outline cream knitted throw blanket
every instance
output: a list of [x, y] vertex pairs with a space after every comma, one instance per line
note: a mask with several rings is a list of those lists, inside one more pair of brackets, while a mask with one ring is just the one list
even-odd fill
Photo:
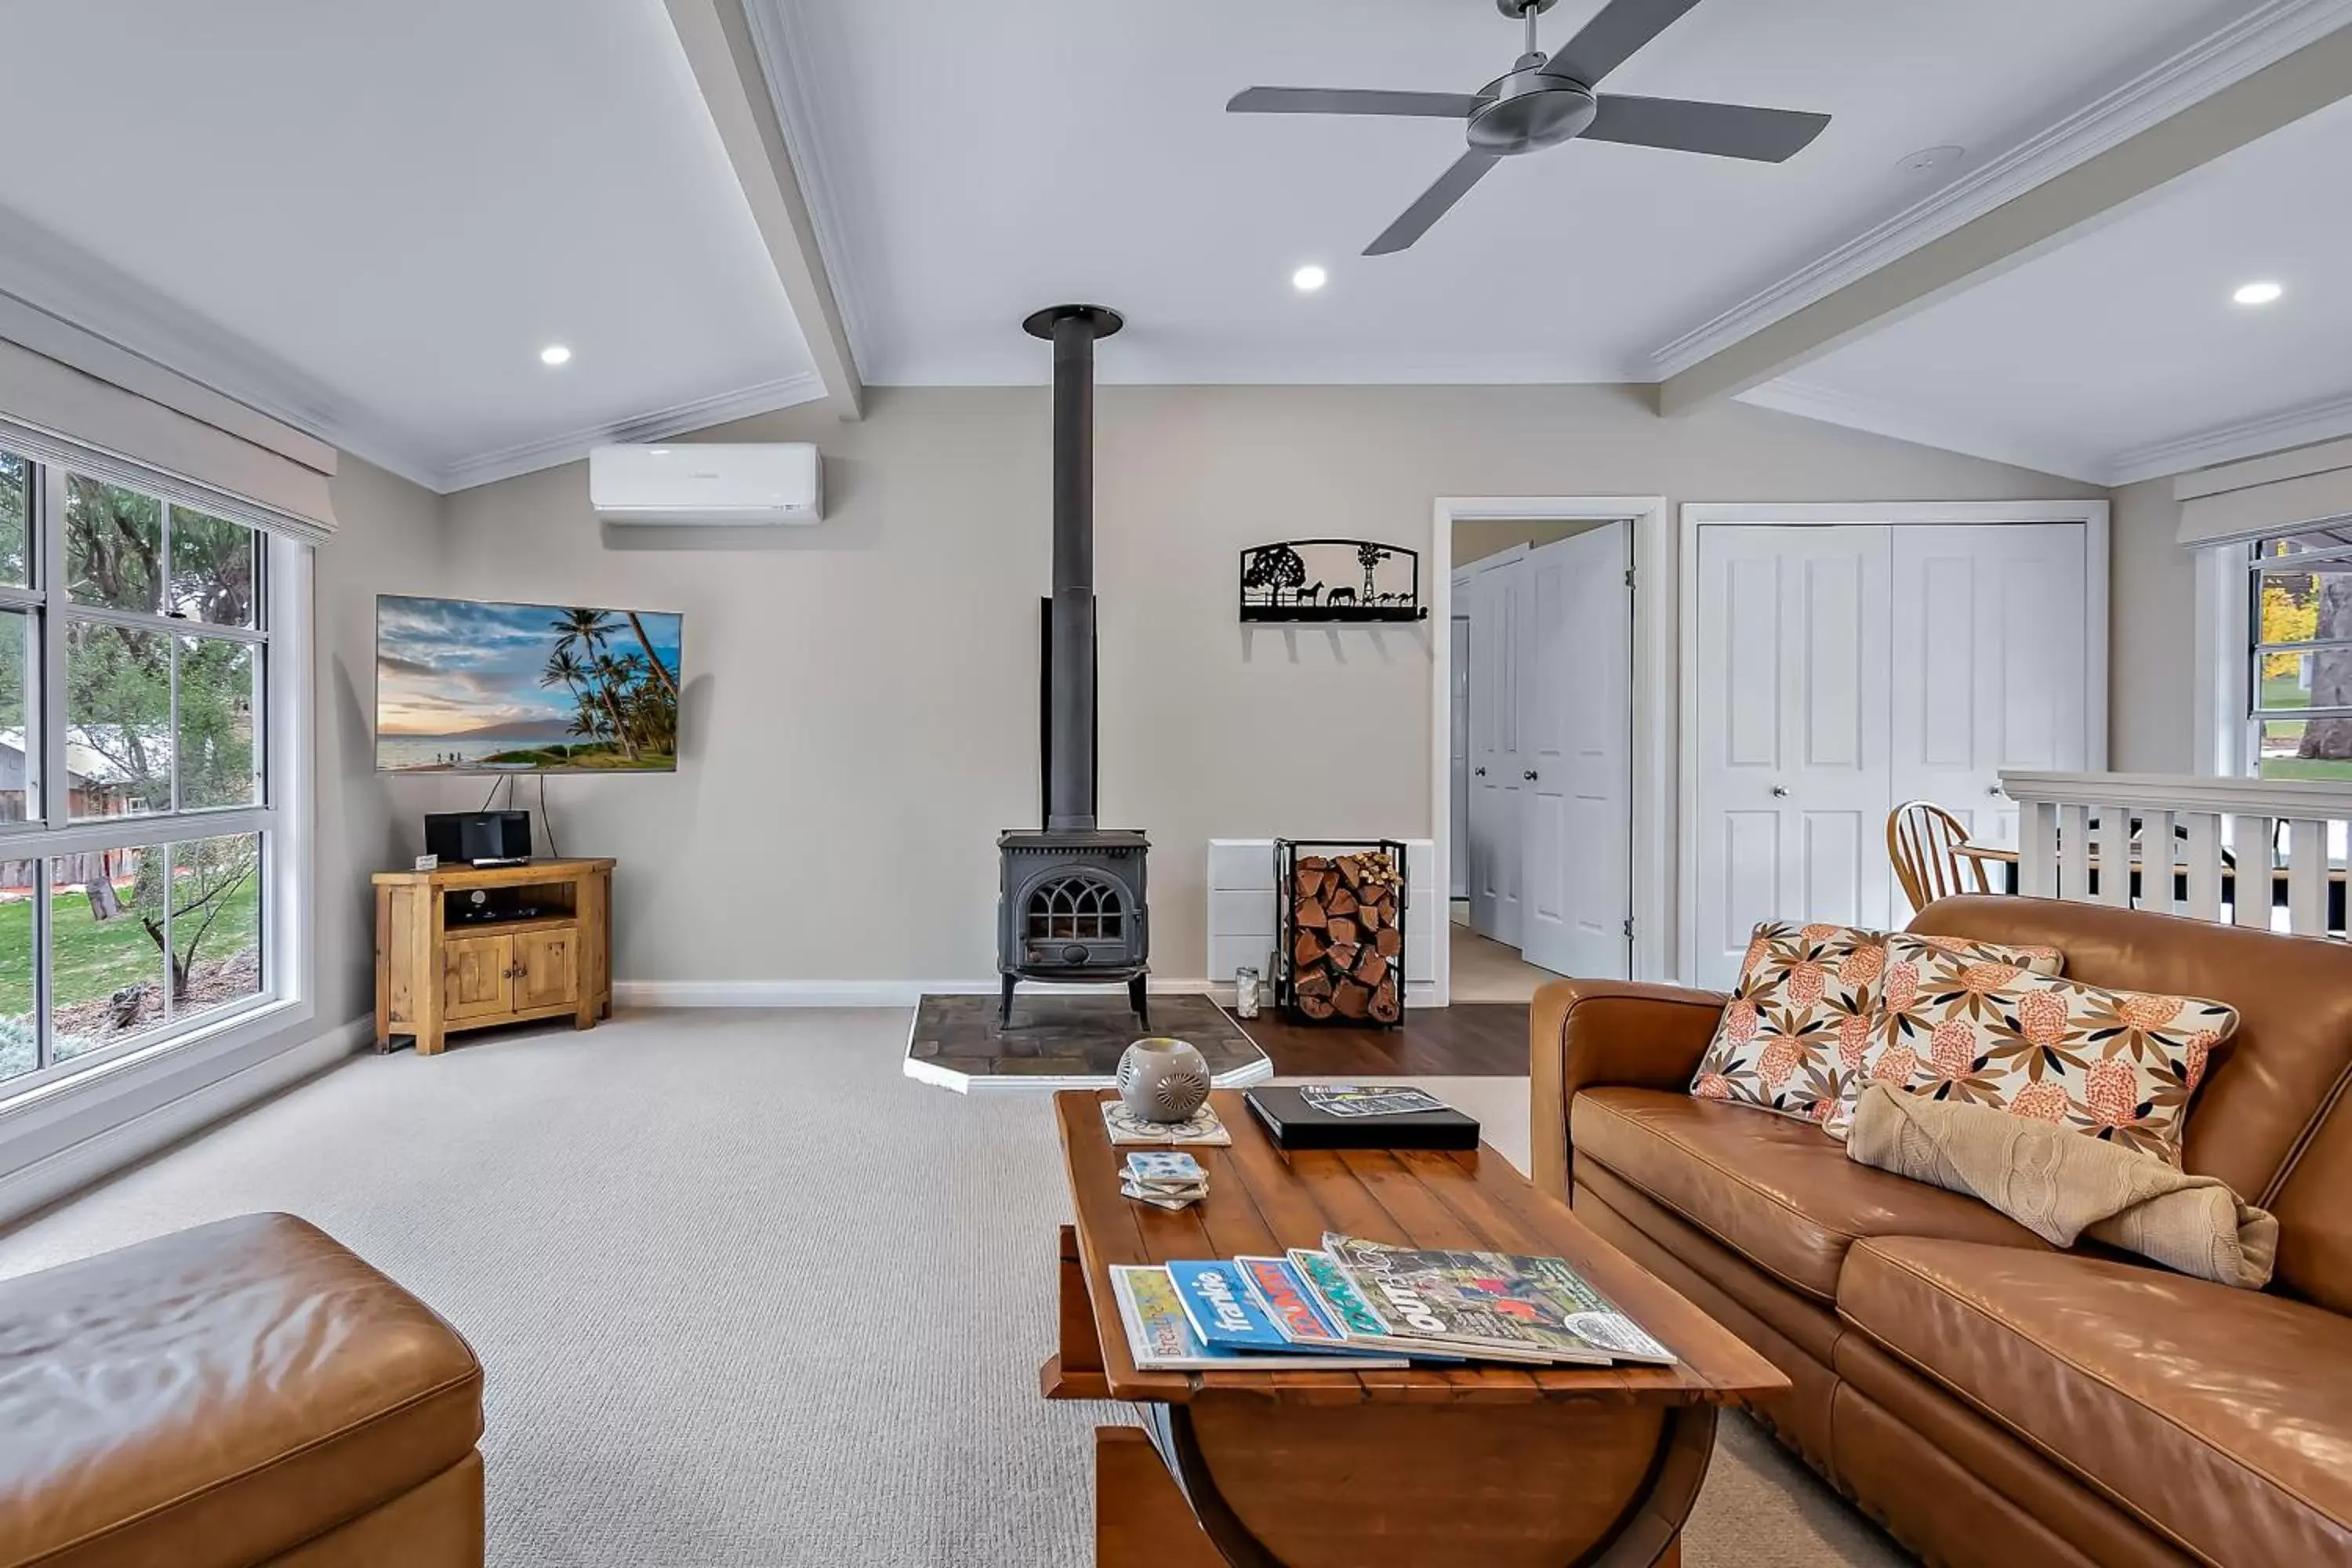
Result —
[[1856, 1162], [1977, 1197], [2056, 1246], [2070, 1247], [2084, 1236], [2210, 1281], [2259, 1289], [2272, 1274], [2279, 1226], [2269, 1213], [2242, 1203], [2227, 1184], [2213, 1177], [2186, 1174], [2154, 1156], [1991, 1107], [1942, 1101], [1872, 1084], [1859, 1102], [1848, 1143], [1848, 1156]]

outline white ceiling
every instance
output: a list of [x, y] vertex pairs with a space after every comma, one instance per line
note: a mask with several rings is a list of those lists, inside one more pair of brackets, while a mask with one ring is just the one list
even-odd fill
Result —
[[[1784, 166], [1578, 143], [1506, 162], [1411, 251], [1381, 258], [1357, 253], [1458, 154], [1461, 129], [1448, 121], [1227, 115], [1223, 103], [1247, 84], [1473, 89], [1510, 64], [1519, 39], [1491, 0], [1214, 0], [1107, 6], [1099, 0], [745, 0], [866, 382], [1035, 383], [1049, 359], [1017, 326], [1038, 305], [1076, 298], [1116, 305], [1130, 323], [1101, 367], [1116, 382], [1654, 381], [2099, 143], [2178, 108], [2253, 47], [2340, 24], [2352, 0], [1706, 0], [1607, 81], [1603, 89], [1829, 111], [1822, 139]], [[16, 0], [7, 7], [0, 145], [37, 153], [0, 159], [0, 288], [442, 489], [566, 460], [600, 437], [656, 437], [822, 395], [812, 361], [661, 0]], [[2333, 193], [2352, 157], [2352, 110], [2336, 109], [2243, 150], [2103, 227], [1753, 392], [1756, 402], [2107, 482], [2351, 429], [2352, 216]], [[2227, 289], [2263, 275], [2290, 290], [2267, 314], [2228, 306]], [[1560, 0], [1541, 32], [1557, 47], [1601, 2]], [[1922, 175], [1898, 166], [1905, 153], [1953, 142], [1968, 154]], [[1330, 269], [1322, 293], [1297, 295], [1288, 275], [1308, 260]], [[560, 371], [538, 363], [547, 342], [575, 350]]]
[[[572, 457], [599, 432], [649, 420], [675, 428], [817, 395], [808, 355], [660, 0], [410, 0], [368, 5], [344, 0], [17, 0], [6, 9], [0, 127], [0, 286], [411, 475], [445, 488]], [[575, 351], [562, 370], [542, 367], [537, 351], [554, 341]]]
[[[2352, 429], [2352, 100], [2346, 100], [2225, 156], [2093, 232], [1809, 364], [1757, 400], [2109, 483], [2240, 457]], [[2278, 302], [2256, 308], [2231, 302], [2238, 285], [2267, 279], [2286, 289]]]
[[[1212, 0], [1106, 7], [1097, 0], [754, 0], [863, 372], [873, 383], [1037, 381], [1048, 361], [1016, 328], [1026, 310], [1066, 298], [1097, 300], [1128, 312], [1130, 330], [1102, 359], [1105, 378], [1139, 381], [1643, 380], [1661, 347], [2247, 9], [2222, 0], [1708, 0], [1609, 79], [1603, 89], [1830, 111], [1828, 132], [1788, 165], [1760, 165], [1626, 147], [1574, 143], [1506, 163], [1408, 253], [1370, 259], [1357, 254], [1462, 150], [1461, 128], [1448, 121], [1226, 115], [1225, 99], [1252, 83], [1473, 90], [1511, 64], [1519, 37], [1491, 0]], [[1923, 177], [1897, 169], [1902, 155], [1942, 142], [1966, 145], [1972, 157]], [[1600, 0], [1564, 0], [1542, 20], [1546, 44], [1566, 39]], [[1328, 288], [1301, 299], [1286, 280], [1307, 260], [1330, 268]]]

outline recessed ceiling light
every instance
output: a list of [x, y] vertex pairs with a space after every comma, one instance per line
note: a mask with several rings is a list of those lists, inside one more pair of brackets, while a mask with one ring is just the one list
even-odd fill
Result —
[[1943, 144], [1924, 149], [1908, 154], [1898, 161], [1897, 168], [1911, 173], [1923, 172], [1956, 162], [1965, 156], [1965, 148], [1956, 144]]
[[2263, 305], [2276, 300], [2283, 296], [2283, 287], [2275, 281], [2263, 280], [2247, 283], [2237, 289], [2232, 295], [2233, 301], [2242, 305]]
[[572, 350], [562, 344], [550, 344], [540, 351], [540, 358], [544, 364], [555, 366], [566, 363], [572, 357]]
[[1295, 288], [1300, 291], [1310, 292], [1321, 289], [1328, 280], [1328, 275], [1325, 268], [1318, 265], [1308, 264], [1299, 268], [1293, 273], [1292, 281]]

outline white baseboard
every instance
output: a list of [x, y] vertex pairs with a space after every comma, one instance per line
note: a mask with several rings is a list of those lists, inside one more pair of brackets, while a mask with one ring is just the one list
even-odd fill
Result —
[[[614, 981], [615, 1005], [662, 1008], [890, 1008], [914, 1006], [924, 994], [997, 994], [1000, 981], [990, 979], [934, 980], [770, 981]], [[1152, 994], [1214, 994], [1217, 989], [1210, 981], [1152, 977], [1147, 985]], [[1087, 993], [1124, 995], [1124, 984], [1097, 985], [1056, 985], [1049, 988], [1054, 994]], [[1232, 986], [1222, 988], [1230, 1001]]]
[[[924, 994], [996, 994], [1000, 984], [993, 978], [949, 980], [762, 981], [614, 981], [615, 1005], [654, 1008], [895, 1008], [914, 1006]], [[1227, 1007], [1234, 1002], [1234, 987], [1230, 981], [1153, 977], [1147, 985], [1152, 994], [1206, 994]], [[1408, 982], [1404, 1005], [1409, 1010], [1442, 1006], [1433, 982]], [[1124, 994], [1124, 985], [1113, 984], [1096, 986], [1052, 986], [1050, 992]]]
[[48, 1205], [337, 1061], [373, 1039], [373, 1016], [363, 1016], [208, 1083], [19, 1168], [0, 1178], [0, 1222], [9, 1221]]

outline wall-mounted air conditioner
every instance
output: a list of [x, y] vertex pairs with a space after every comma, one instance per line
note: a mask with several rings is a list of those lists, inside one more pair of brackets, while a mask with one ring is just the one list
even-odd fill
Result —
[[593, 448], [588, 458], [592, 507], [600, 518], [621, 524], [793, 525], [816, 523], [822, 518], [822, 469], [819, 450], [812, 444], [708, 444], [679, 442], [604, 446]]

